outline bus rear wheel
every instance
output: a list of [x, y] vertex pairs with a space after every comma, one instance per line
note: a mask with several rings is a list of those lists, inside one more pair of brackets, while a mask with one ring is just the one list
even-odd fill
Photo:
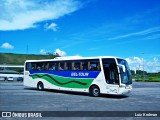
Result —
[[42, 82], [38, 82], [37, 87], [37, 89], [42, 91], [43, 89], [44, 91], [44, 86]]
[[90, 92], [91, 96], [96, 97], [98, 97], [100, 94], [100, 90], [97, 86], [93, 86], [90, 88]]

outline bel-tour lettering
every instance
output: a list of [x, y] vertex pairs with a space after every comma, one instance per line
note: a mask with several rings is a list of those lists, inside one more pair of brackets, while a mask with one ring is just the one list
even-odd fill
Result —
[[79, 72], [72, 72], [71, 75], [72, 76], [74, 77], [75, 76], [88, 77], [89, 75], [89, 73], [85, 72], [87, 73]]

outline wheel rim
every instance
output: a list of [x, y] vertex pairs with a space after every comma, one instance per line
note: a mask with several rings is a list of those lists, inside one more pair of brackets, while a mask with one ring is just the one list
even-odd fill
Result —
[[39, 84], [38, 87], [39, 90], [43, 90], [43, 84]]
[[93, 90], [93, 94], [94, 96], [98, 96], [99, 94], [99, 89], [98, 88], [94, 88]]
[[42, 89], [42, 85], [40, 83], [39, 88], [41, 91]]

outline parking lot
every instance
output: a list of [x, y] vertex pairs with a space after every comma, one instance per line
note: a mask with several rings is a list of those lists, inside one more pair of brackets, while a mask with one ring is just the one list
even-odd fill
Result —
[[124, 96], [120, 96], [102, 95], [99, 97], [92, 97], [87, 94], [68, 92], [57, 91], [51, 90], [39, 91], [35, 89], [24, 87], [22, 82], [0, 82], [0, 111], [136, 111], [160, 111], [160, 83], [150, 82], [152, 83], [146, 82], [134, 82], [133, 85], [133, 92], [128, 95]]

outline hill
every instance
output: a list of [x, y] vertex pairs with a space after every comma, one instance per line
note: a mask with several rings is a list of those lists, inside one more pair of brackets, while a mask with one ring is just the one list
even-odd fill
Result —
[[29, 54], [21, 54], [7, 53], [0, 53], [0, 64], [10, 64], [23, 65], [26, 59], [27, 60], [33, 60], [48, 59], [52, 59], [56, 57], [55, 55], [43, 55]]

